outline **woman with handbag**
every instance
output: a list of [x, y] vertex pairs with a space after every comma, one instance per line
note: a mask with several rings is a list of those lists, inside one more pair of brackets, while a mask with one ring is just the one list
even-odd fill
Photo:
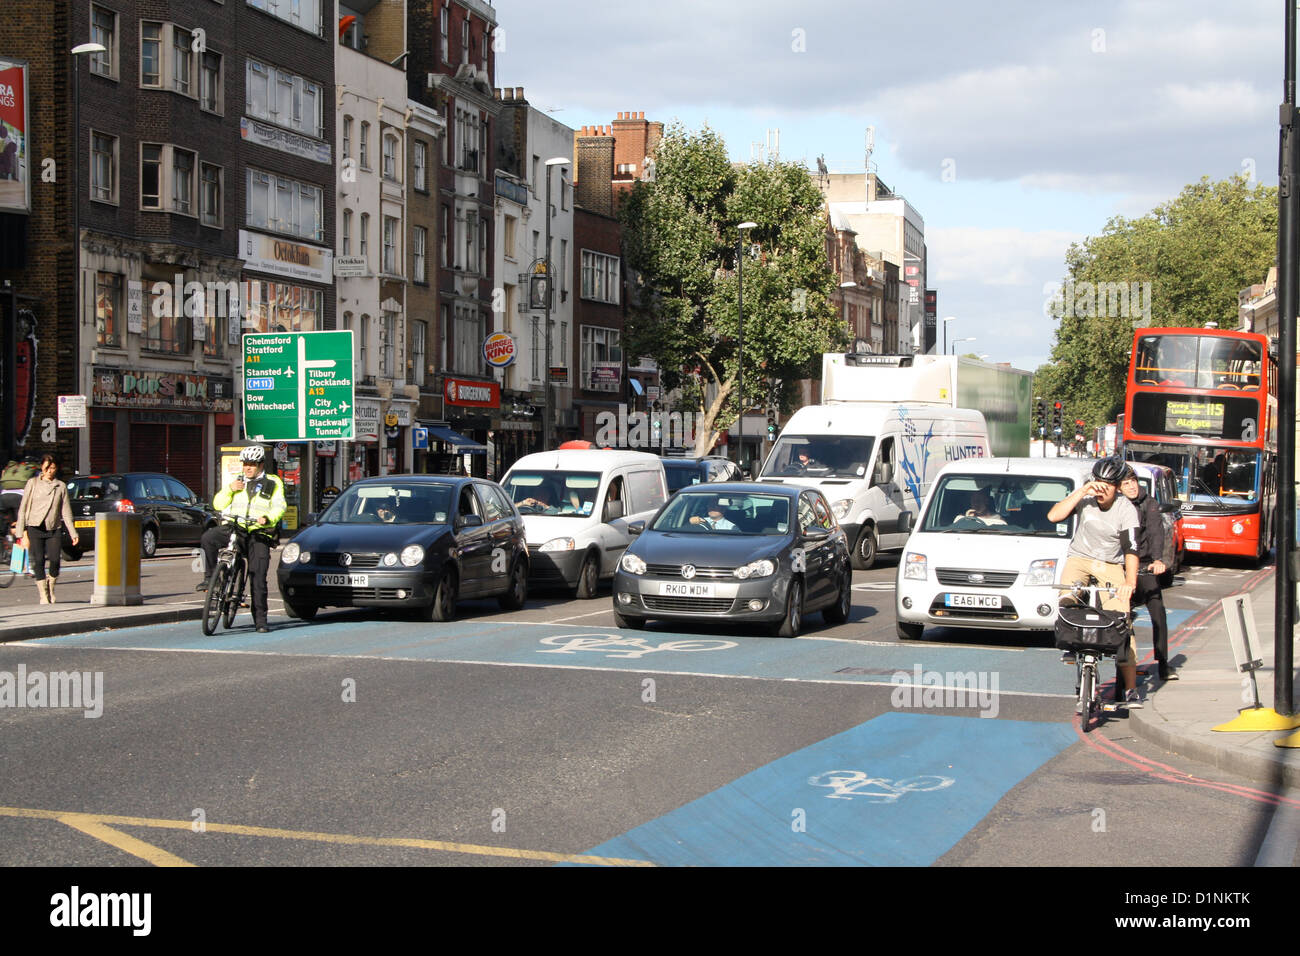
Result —
[[[39, 475], [29, 480], [26, 484], [16, 523], [16, 531], [28, 553], [41, 604], [55, 604], [54, 588], [60, 569], [61, 547], [60, 524], [68, 529], [74, 548], [80, 540], [76, 530], [65, 483], [57, 479], [58, 465], [53, 455], [47, 454], [42, 457]], [[46, 575], [46, 560], [48, 556], [50, 574]]]

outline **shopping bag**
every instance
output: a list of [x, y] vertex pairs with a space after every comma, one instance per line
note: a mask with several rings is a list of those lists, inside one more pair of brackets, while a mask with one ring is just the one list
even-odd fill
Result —
[[16, 574], [21, 574], [25, 572], [28, 564], [28, 550], [19, 544], [15, 543], [12, 550], [10, 562], [10, 570]]

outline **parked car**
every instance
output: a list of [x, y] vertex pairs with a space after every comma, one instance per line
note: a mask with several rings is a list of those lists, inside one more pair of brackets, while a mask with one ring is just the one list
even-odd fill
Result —
[[419, 610], [429, 621], [451, 621], [461, 599], [496, 597], [504, 610], [519, 610], [526, 600], [529, 562], [522, 519], [498, 484], [473, 478], [437, 475], [391, 475], [356, 481], [282, 549], [276, 581], [289, 617], [312, 620], [320, 607], [366, 607]]
[[1164, 547], [1161, 559], [1168, 569], [1160, 578], [1161, 587], [1172, 586], [1174, 575], [1182, 570], [1186, 553], [1181, 505], [1176, 493], [1176, 479], [1173, 471], [1168, 466], [1130, 461], [1142, 489], [1154, 498], [1161, 512], [1164, 529]]
[[923, 504], [920, 518], [901, 555], [896, 578], [896, 627], [899, 640], [920, 640], [926, 625], [1017, 630], [1049, 630], [1055, 627], [1059, 597], [1057, 588], [1074, 531], [1075, 517], [1057, 523], [1046, 520], [1051, 507], [1090, 479], [1093, 460], [1037, 458], [985, 458], [952, 462], [939, 471]]
[[630, 543], [629, 522], [651, 518], [668, 497], [661, 459], [649, 453], [613, 450], [557, 450], [526, 455], [516, 462], [500, 483], [524, 517], [534, 586], [572, 588], [580, 599], [596, 598], [600, 581], [612, 579], [618, 560]]
[[695, 484], [722, 481], [740, 481], [745, 480], [737, 463], [721, 456], [709, 456], [689, 458], [680, 458], [663, 456], [663, 461], [669, 496], [684, 488]]
[[806, 614], [819, 611], [829, 625], [846, 621], [851, 607], [852, 571], [847, 537], [836, 521], [825, 497], [816, 489], [737, 482], [686, 487], [672, 498], [646, 527], [637, 521], [630, 528], [637, 537], [620, 560], [613, 587], [614, 618], [619, 627], [641, 628], [649, 618], [691, 621], [718, 619], [761, 624], [779, 637], [795, 637], [801, 632]]
[[69, 500], [79, 540], [77, 547], [72, 546], [69, 532], [64, 528], [62, 542], [64, 552], [75, 560], [95, 547], [95, 515], [106, 512], [134, 513], [143, 516], [141, 551], [143, 557], [153, 557], [159, 547], [198, 545], [204, 531], [220, 522], [220, 516], [211, 508], [211, 503], [200, 498], [184, 483], [166, 474], [150, 472], [79, 476], [67, 481]]

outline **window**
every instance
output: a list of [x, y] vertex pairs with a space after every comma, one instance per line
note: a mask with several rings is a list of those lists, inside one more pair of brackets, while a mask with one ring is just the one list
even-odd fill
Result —
[[423, 227], [415, 227], [412, 234], [413, 246], [413, 280], [418, 283], [427, 283], [426, 266], [426, 255], [427, 229]]
[[486, 218], [481, 217], [479, 221], [477, 265], [477, 270], [479, 275], [486, 275], [487, 271], [487, 259], [489, 232], [490, 227], [489, 222]]
[[480, 118], [477, 111], [462, 110], [458, 109], [456, 113], [456, 138], [460, 148], [459, 165], [460, 170], [476, 172], [479, 170], [480, 151], [479, 147], [480, 137]]
[[535, 198], [539, 196], [540, 168], [540, 158], [537, 154], [532, 156], [531, 192]]
[[476, 375], [482, 373], [484, 362], [481, 351], [481, 343], [485, 334], [485, 326], [482, 315], [477, 308], [457, 306], [455, 310], [455, 319], [450, 346], [452, 350], [451, 365], [452, 370]]
[[363, 121], [360, 126], [359, 157], [359, 163], [362, 169], [369, 169], [368, 152], [368, 141], [370, 124]]
[[427, 191], [426, 178], [427, 154], [427, 144], [418, 140], [414, 143], [413, 156], [413, 185], [416, 190]]
[[[204, 314], [204, 322], [205, 336], [202, 349], [205, 358], [221, 358], [224, 352], [224, 342], [227, 322], [238, 321], [229, 318], [228, 308], [229, 298], [225, 296], [220, 296], [215, 299], [222, 304], [217, 307], [213, 307], [216, 303], [207, 307]], [[237, 289], [237, 283], [231, 281], [230, 286]]]
[[342, 136], [342, 143], [343, 159], [351, 158], [351, 145], [353, 117], [345, 115], [343, 119]]
[[117, 79], [117, 14], [111, 10], [92, 4], [91, 13], [91, 41], [105, 46], [105, 52], [92, 54], [90, 59], [89, 68], [92, 73], [112, 79]]
[[195, 206], [195, 154], [189, 151], [173, 148], [172, 185], [172, 211], [193, 215]]
[[616, 174], [619, 176], [635, 176], [636, 170], [636, 163], [623, 163], [616, 166]]
[[379, 374], [389, 376], [395, 374], [394, 361], [394, 355], [396, 343], [396, 327], [397, 313], [390, 311], [383, 311], [380, 330], [379, 357]]
[[400, 274], [398, 266], [398, 242], [399, 220], [393, 217], [383, 216], [383, 230], [382, 271], [387, 274], [392, 275]]
[[384, 178], [394, 182], [399, 181], [398, 172], [398, 159], [397, 140], [396, 136], [385, 134], [382, 140], [382, 174]]
[[617, 305], [620, 301], [619, 268], [619, 258], [587, 250], [582, 250], [582, 287], [581, 294], [583, 298]]
[[412, 380], [415, 385], [425, 385], [426, 357], [427, 323], [423, 321], [416, 321], [411, 323], [411, 347], [413, 374]]
[[470, 209], [464, 209], [463, 218], [457, 221], [464, 226], [461, 232], [463, 239], [464, 258], [459, 261], [459, 265], [466, 271], [470, 270], [475, 259], [475, 252], [476, 244], [474, 235], [477, 218]]
[[178, 28], [172, 25], [173, 42], [172, 65], [172, 90], [189, 95], [192, 87], [193, 54], [191, 49], [192, 43], [192, 35], [187, 31]]
[[145, 209], [162, 209], [161, 184], [162, 178], [161, 167], [162, 145], [143, 144], [141, 148], [141, 207]]
[[442, 205], [442, 222], [441, 267], [450, 268], [452, 261], [452, 236], [451, 211], [449, 206]]
[[322, 0], [246, 0], [248, 6], [261, 10], [277, 18], [290, 23], [317, 36], [323, 36]]
[[361, 257], [366, 259], [366, 264], [368, 269], [368, 240], [369, 220], [370, 218], [368, 213], [362, 213], [360, 219], [359, 248], [359, 253]]
[[90, 195], [92, 200], [114, 203], [118, 202], [117, 177], [118, 155], [118, 138], [91, 130], [91, 144]]
[[141, 22], [141, 86], [156, 87], [161, 86], [161, 41], [162, 23]]
[[352, 210], [343, 210], [342, 235], [342, 255], [347, 256], [351, 254]]
[[440, 44], [441, 58], [443, 63], [450, 64], [449, 47], [449, 0], [447, 5], [445, 3], [440, 11]]
[[262, 332], [315, 331], [323, 326], [323, 294], [317, 290], [274, 282], [252, 280], [244, 282], [245, 330]]
[[[145, 297], [144, 308], [144, 329], [140, 344], [142, 349], [173, 354], [187, 354], [190, 350], [189, 334], [193, 320], [185, 315], [185, 301], [177, 302], [172, 299], [171, 276], [160, 275], [157, 279], [146, 276], [144, 280]], [[156, 283], [161, 287], [157, 295], [153, 290]]]
[[567, 291], [567, 239], [561, 239], [560, 246], [560, 254], [558, 284], [562, 294]]
[[507, 215], [504, 218], [503, 241], [504, 246], [503, 250], [503, 254], [506, 259], [513, 261], [516, 259], [516, 231], [517, 221], [515, 217]]
[[[250, 59], [246, 67], [246, 110], [251, 116], [320, 139], [324, 134], [322, 89], [320, 85], [294, 73]], [[344, 117], [344, 156], [350, 155], [351, 117]]]
[[360, 352], [360, 368], [362, 377], [369, 377], [371, 373], [369, 368], [368, 361], [370, 329], [371, 322], [369, 314], [362, 314], [361, 321], [359, 342]]
[[468, 15], [462, 22], [461, 55], [460, 59], [462, 64], [469, 62], [470, 32], [470, 26]]
[[221, 66], [222, 60], [221, 55], [210, 51], [206, 51], [201, 55], [200, 70], [200, 108], [216, 113], [221, 113], [223, 103], [221, 78], [222, 74]]
[[247, 172], [246, 220], [248, 225], [318, 241], [323, 238], [323, 193], [321, 187], [250, 168]]
[[123, 348], [124, 317], [122, 309], [123, 275], [100, 272], [96, 276], [96, 344], [101, 347]]
[[617, 392], [621, 386], [621, 372], [622, 356], [620, 344], [620, 333], [617, 329], [583, 326], [581, 330], [581, 387], [591, 390]]
[[223, 219], [223, 169], [213, 164], [201, 163], [201, 201], [200, 218], [203, 225], [221, 227]]

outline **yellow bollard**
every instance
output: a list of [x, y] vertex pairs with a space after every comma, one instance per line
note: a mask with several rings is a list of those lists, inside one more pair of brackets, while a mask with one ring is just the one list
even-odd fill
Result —
[[143, 518], [131, 513], [105, 512], [96, 515], [95, 550], [95, 580], [91, 601], [95, 605], [138, 605], [143, 603], [140, 586], [141, 570], [141, 543]]

